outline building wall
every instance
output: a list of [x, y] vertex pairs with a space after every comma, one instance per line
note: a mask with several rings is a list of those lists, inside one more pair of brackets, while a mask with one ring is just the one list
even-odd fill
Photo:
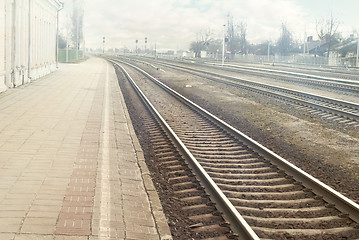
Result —
[[60, 10], [61, 4], [58, 0], [4, 0], [0, 2], [0, 91], [4, 91], [8, 88], [14, 87], [28, 83], [53, 71], [56, 69], [56, 40], [57, 18], [58, 10]]

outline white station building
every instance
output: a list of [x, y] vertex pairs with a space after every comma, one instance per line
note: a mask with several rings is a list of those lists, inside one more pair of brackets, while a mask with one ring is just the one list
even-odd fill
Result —
[[62, 8], [63, 4], [58, 0], [0, 0], [0, 92], [10, 88], [22, 85], [56, 70], [57, 45], [58, 13]]

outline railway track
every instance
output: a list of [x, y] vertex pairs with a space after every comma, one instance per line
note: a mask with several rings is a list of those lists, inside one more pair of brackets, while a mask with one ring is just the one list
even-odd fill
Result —
[[330, 98], [299, 91], [257, 82], [236, 77], [228, 76], [225, 75], [187, 67], [164, 63], [157, 63], [158, 66], [163, 66], [182, 71], [208, 79], [214, 81], [239, 88], [262, 95], [272, 97], [272, 98], [288, 104], [305, 113], [309, 113], [315, 115], [328, 122], [333, 122], [337, 125], [340, 125], [346, 127], [350, 126], [355, 128], [359, 128], [359, 104]]
[[359, 82], [359, 74], [358, 76], [359, 71], [358, 70], [354, 68], [336, 67], [332, 67], [326, 66], [324, 67], [303, 65], [275, 63], [275, 66], [271, 66], [274, 65], [269, 63], [265, 65], [263, 64], [250, 64], [248, 65], [254, 66], [266, 69], [266, 68], [273, 69], [273, 68], [286, 71], [291, 71], [312, 75], [312, 74], [317, 75], [324, 77], [337, 78], [341, 79], [358, 80]]
[[[283, 239], [287, 238], [302, 239], [338, 239], [342, 238], [353, 239], [359, 238], [359, 206], [353, 202], [272, 152], [174, 91], [169, 88], [139, 68], [128, 63], [122, 62], [130, 72], [136, 76], [136, 83], [132, 84], [142, 89], [147, 96], [141, 96], [160, 122], [167, 135], [174, 142], [178, 150], [187, 161], [218, 206], [235, 232], [239, 233], [240, 239], [255, 239], [259, 237], [265, 239]], [[133, 80], [129, 73], [121, 66], [122, 70], [131, 83]], [[167, 165], [175, 169], [179, 162], [172, 158], [174, 162]]]
[[215, 240], [238, 239], [237, 234], [233, 233], [230, 228], [228, 222], [224, 220], [221, 214], [215, 207], [213, 202], [203, 189], [180, 153], [174, 144], [154, 116], [146, 109], [144, 104], [133, 104], [141, 100], [140, 96], [135, 96], [129, 93], [134, 91], [129, 81], [123, 81], [127, 78], [120, 69], [117, 73], [122, 91], [126, 92], [125, 97], [131, 116], [142, 120], [140, 123], [133, 121], [136, 130], [141, 132], [139, 139], [141, 143], [146, 149], [145, 153], [146, 159], [150, 159], [147, 164], [152, 171], [152, 177], [157, 188], [174, 239], [208, 239]]
[[236, 72], [246, 73], [252, 75], [264, 77], [268, 77], [273, 78], [287, 82], [292, 82], [297, 84], [308, 85], [333, 89], [344, 91], [349, 91], [355, 93], [359, 93], [359, 80], [346, 79], [329, 77], [329, 76], [325, 77], [311, 74], [280, 70], [263, 68], [253, 67], [249, 67], [236, 65], [226, 64], [223, 67], [217, 64], [211, 64], [211, 66], [219, 69], [223, 69], [227, 71]]
[[[261, 77], [270, 78], [287, 82], [309, 86], [313, 86], [321, 88], [331, 89], [347, 93], [347, 92], [351, 92], [355, 94], [359, 93], [359, 76], [346, 74], [347, 75], [339, 75], [345, 77], [341, 78], [337, 76], [338, 77], [324, 76], [306, 73], [296, 69], [296, 71], [291, 71], [275, 69], [247, 66], [236, 65], [227, 63], [223, 66], [221, 64], [210, 62], [204, 62], [202, 63], [194, 64], [200, 67], [211, 67], [220, 70], [224, 70], [229, 72], [242, 73]], [[157, 63], [161, 63], [166, 64], [170, 61], [174, 63], [173, 65], [178, 66], [178, 63], [184, 63], [181, 62], [170, 60], [165, 61], [157, 60]], [[149, 58], [148, 61], [153, 60]], [[186, 64], [190, 64], [187, 61]], [[192, 62], [191, 65], [194, 65]]]

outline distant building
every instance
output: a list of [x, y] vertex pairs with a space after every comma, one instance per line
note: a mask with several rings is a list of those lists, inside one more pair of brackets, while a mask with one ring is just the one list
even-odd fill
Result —
[[4, 91], [8, 88], [15, 87], [29, 82], [56, 70], [57, 18], [58, 12], [62, 7], [62, 3], [58, 0], [0, 0], [0, 92]]

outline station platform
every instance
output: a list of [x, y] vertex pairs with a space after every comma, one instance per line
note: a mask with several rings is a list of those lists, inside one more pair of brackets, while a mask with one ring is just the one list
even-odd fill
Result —
[[111, 239], [172, 239], [162, 207], [146, 166], [141, 148], [136, 136], [112, 65], [100, 58], [91, 58], [79, 64], [62, 64], [57, 71], [22, 87], [12, 89], [0, 94], [0, 240], [82, 240]]

